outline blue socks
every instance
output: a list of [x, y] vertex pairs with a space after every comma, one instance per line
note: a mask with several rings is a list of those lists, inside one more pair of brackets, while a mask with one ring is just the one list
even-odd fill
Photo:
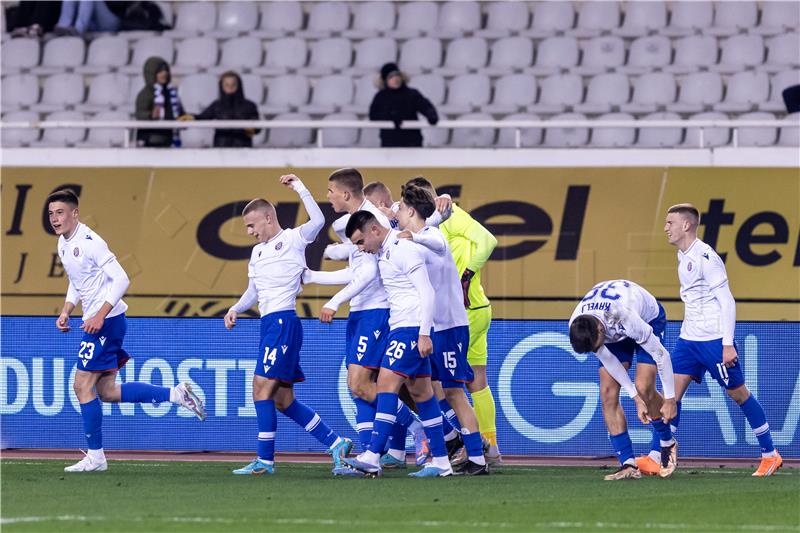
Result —
[[140, 382], [129, 382], [121, 385], [121, 402], [128, 403], [155, 403], [168, 402], [170, 399], [170, 387], [165, 387], [155, 386], [148, 383]]
[[396, 423], [406, 429], [414, 422], [415, 418], [414, 414], [403, 402], [398, 399]]
[[659, 418], [652, 421], [652, 433], [651, 450], [660, 453], [661, 445], [669, 446], [673, 441], [672, 430], [670, 424], [663, 423], [663, 419]]
[[609, 439], [621, 465], [628, 464], [635, 465], [634, 455], [633, 451], [632, 442], [630, 438], [629, 433], [626, 431], [617, 435], [609, 435]]
[[407, 429], [398, 423], [395, 423], [393, 426], [389, 436], [388, 445], [388, 450], [394, 450], [401, 451], [403, 456], [405, 456]]
[[418, 402], [417, 405], [424, 429], [429, 442], [431, 453], [434, 458], [441, 457], [447, 457], [447, 454], [442, 427], [442, 419], [440, 407], [435, 397], [433, 397], [424, 402]]
[[84, 433], [87, 439], [87, 445], [89, 450], [99, 450], [103, 448], [102, 439], [102, 409], [100, 400], [97, 397], [93, 400], [86, 403], [80, 404], [81, 413], [83, 424]]
[[748, 399], [740, 406], [747, 420], [758, 440], [762, 454], [772, 454], [775, 450], [772, 439], [768, 422], [767, 422], [765, 413], [762, 407], [755, 397], [750, 395]]
[[369, 447], [369, 451], [380, 456], [383, 452], [397, 418], [397, 411], [398, 395], [394, 393], [378, 393], [376, 399], [377, 407], [371, 439]]
[[354, 403], [356, 407], [356, 427], [361, 445], [362, 450], [367, 450], [370, 443], [376, 411], [376, 404], [368, 402], [358, 397], [354, 397]]
[[[461, 427], [456, 415], [455, 412], [446, 399], [443, 399], [438, 401], [440, 408], [445, 420], [449, 423], [450, 430], [454, 430], [457, 432], [461, 432]], [[446, 431], [446, 429], [443, 422], [443, 432], [446, 434], [451, 431]]]
[[483, 459], [483, 446], [480, 432], [476, 432], [474, 433], [463, 433], [462, 436], [467, 453], [469, 459], [479, 464], [480, 459]]
[[277, 419], [274, 400], [259, 400], [254, 402], [257, 417], [258, 429], [258, 458], [266, 462], [270, 463], [274, 462], [274, 442], [277, 425]]
[[334, 432], [324, 423], [316, 412], [301, 402], [295, 399], [282, 413], [307, 430], [306, 431], [329, 449], [338, 439], [338, 435]]

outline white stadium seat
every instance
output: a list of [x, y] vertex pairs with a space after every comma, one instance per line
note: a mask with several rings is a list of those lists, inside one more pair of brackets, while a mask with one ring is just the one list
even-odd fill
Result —
[[586, 42], [584, 46], [581, 64], [572, 71], [582, 75], [593, 75], [600, 74], [619, 67], [624, 64], [626, 55], [625, 44], [622, 38], [617, 36], [603, 36], [590, 39]]
[[755, 27], [758, 16], [758, 11], [755, 0], [739, 0], [734, 2], [724, 1], [717, 1], [715, 4], [715, 13], [713, 25], [705, 30], [705, 33], [718, 36], [729, 36], [738, 33], [742, 30]]
[[[542, 128], [520, 128], [520, 147], [526, 148], [539, 146], [542, 142], [543, 132]], [[496, 147], [507, 148], [516, 147], [516, 129], [512, 128], [500, 128], [498, 133]], [[539, 120], [539, 117], [533, 114], [525, 113], [517, 113], [506, 116], [501, 120], [506, 121]]]
[[[451, 129], [445, 128], [425, 127], [427, 128], [422, 128], [423, 142], [423, 147], [436, 148], [447, 146], [450, 138]], [[442, 120], [448, 120], [447, 116], [440, 114], [439, 119]]]
[[368, 74], [354, 80], [355, 91], [352, 103], [342, 106], [342, 110], [345, 112], [360, 114], [366, 114], [374, 97], [378, 90], [376, 84], [376, 76]]
[[583, 102], [583, 85], [581, 77], [575, 74], [558, 74], [539, 80], [540, 92], [538, 103], [528, 106], [528, 111], [535, 113], [550, 114], [561, 113], [575, 105]]
[[[96, 147], [101, 148], [116, 147], [120, 147], [124, 145], [126, 132], [125, 128], [89, 128], [88, 135], [85, 141], [76, 143], [80, 147]], [[126, 121], [131, 119], [128, 113], [124, 111], [102, 111], [88, 118], [91, 121]]]
[[577, 38], [560, 36], [547, 38], [541, 41], [538, 46], [536, 52], [536, 57], [534, 66], [528, 70], [532, 73], [538, 75], [546, 75], [558, 73], [564, 70], [571, 69], [577, 65], [580, 53]]
[[127, 64], [130, 52], [127, 38], [119, 36], [104, 35], [92, 40], [89, 45], [87, 57], [85, 65], [79, 66], [75, 68], [76, 73], [89, 74], [103, 74], [116, 69]]
[[[290, 148], [293, 147], [306, 147], [311, 146], [313, 139], [313, 131], [309, 128], [281, 128], [279, 129], [272, 129], [268, 132], [267, 137], [266, 145], [270, 147]], [[273, 120], [280, 121], [298, 121], [311, 120], [308, 115], [300, 113], [284, 113], [276, 116]]]
[[448, 1], [441, 4], [436, 31], [436, 35], [442, 38], [456, 38], [475, 31], [481, 28], [481, 13], [479, 3], [475, 1], [463, 0], [457, 1]]
[[491, 96], [491, 83], [489, 77], [483, 74], [465, 74], [453, 78], [448, 85], [448, 95], [446, 104], [440, 106], [441, 111], [448, 114], [461, 114], [468, 113], [475, 110], [488, 103]]
[[[492, 146], [495, 142], [496, 132], [495, 128], [454, 128], [452, 134], [450, 145], [454, 147], [463, 148], [484, 148]], [[455, 121], [484, 120], [494, 120], [491, 115], [484, 113], [472, 113], [458, 116]]]
[[792, 68], [796, 69], [800, 68], [800, 34], [796, 32], [791, 32], [770, 38], [767, 42], [767, 58], [765, 64], [758, 68], [768, 72], [778, 72]]
[[217, 22], [216, 29], [208, 33], [212, 36], [217, 37], [227, 37], [231, 38], [241, 34], [247, 34], [255, 30], [258, 23], [259, 17], [258, 5], [254, 2], [250, 1], [238, 1], [234, 2], [220, 2], [217, 15]]
[[83, 102], [85, 94], [85, 87], [83, 77], [80, 75], [71, 73], [53, 74], [46, 78], [43, 85], [42, 95], [40, 103], [31, 106], [32, 110], [40, 112], [50, 112], [62, 110], [69, 106], [74, 106]]
[[[738, 129], [738, 145], [743, 147], [770, 146], [774, 145], [777, 139], [778, 129], [773, 127], [744, 127]], [[741, 120], [771, 120], [775, 119], [774, 114], [763, 112], [751, 112], [736, 117]]]
[[[356, 147], [358, 143], [359, 130], [354, 128], [322, 128], [322, 143], [323, 147], [345, 148]], [[352, 113], [333, 113], [322, 118], [323, 121], [352, 120], [357, 120], [357, 116]]]
[[502, 114], [513, 113], [535, 103], [537, 94], [537, 87], [536, 80], [532, 75], [526, 74], [509, 74], [498, 79], [494, 85], [494, 96], [491, 104], [482, 106], [483, 111], [495, 114]]
[[41, 65], [32, 69], [32, 72], [39, 75], [64, 73], [68, 70], [73, 70], [77, 67], [83, 64], [86, 51], [85, 42], [83, 38], [79, 37], [58, 37], [47, 42], [44, 47]]
[[486, 28], [475, 31], [475, 35], [481, 37], [491, 39], [502, 38], [526, 30], [529, 26], [531, 15], [528, 6], [525, 2], [513, 1], [497, 1], [486, 4], [487, 21]]
[[243, 74], [241, 76], [243, 89], [245, 98], [252, 101], [257, 105], [259, 105], [263, 102], [265, 90], [263, 81], [261, 77], [253, 74]]
[[[675, 147], [679, 145], [683, 138], [683, 130], [680, 128], [670, 128], [640, 128], [638, 132], [638, 138], [636, 146], [642, 148], [664, 148]], [[642, 120], [680, 120], [680, 116], [674, 113], [653, 113], [642, 118]]]
[[595, 114], [608, 113], [622, 105], [627, 103], [630, 99], [630, 83], [626, 75], [619, 73], [609, 73], [597, 75], [591, 78], [587, 90], [585, 102], [574, 106], [574, 111], [587, 114]]
[[[78, 128], [49, 128], [43, 130], [42, 137], [35, 145], [42, 147], [57, 147], [74, 146], [84, 140], [86, 136], [86, 130]], [[83, 113], [76, 111], [57, 111], [46, 116], [44, 120], [52, 122], [63, 121], [82, 121], [86, 119]]]
[[107, 73], [98, 75], [91, 79], [86, 103], [77, 105], [76, 109], [80, 111], [92, 113], [105, 111], [115, 108], [122, 108], [127, 106], [129, 93], [129, 78], [124, 75], [116, 73]]
[[[703, 140], [702, 147], [706, 148], [710, 148], [727, 145], [730, 141], [731, 136], [731, 132], [730, 128], [689, 127], [686, 131], [686, 135], [682, 146], [689, 148], [701, 148], [700, 135], [701, 129], [703, 133]], [[724, 120], [729, 118], [726, 114], [717, 112], [705, 112], [696, 114], [691, 116], [689, 120]]]
[[320, 76], [343, 70], [351, 65], [353, 52], [351, 41], [348, 39], [340, 37], [326, 38], [312, 42], [310, 49], [310, 59], [308, 65], [297, 70], [309, 76]]
[[398, 8], [398, 19], [397, 28], [388, 35], [400, 39], [417, 37], [423, 35], [428, 35], [435, 36], [435, 31], [438, 23], [439, 11], [439, 7], [438, 3], [430, 1], [414, 1], [400, 4]]
[[676, 103], [667, 105], [667, 111], [682, 113], [698, 113], [703, 111], [707, 108], [722, 101], [723, 91], [723, 83], [722, 78], [718, 73], [706, 72], [695, 72], [687, 75], [680, 83], [680, 89], [678, 101]]
[[[590, 146], [601, 148], [626, 148], [634, 145], [636, 134], [636, 128], [627, 128], [609, 127], [607, 128], [599, 127], [592, 128]], [[633, 121], [635, 117], [626, 113], [608, 113], [597, 117], [598, 122], [607, 121]]]
[[23, 71], [29, 70], [35, 67], [39, 64], [40, 56], [40, 45], [37, 39], [13, 39], [4, 43], [1, 50], [2, 56], [1, 64], [3, 75], [17, 74]]
[[265, 43], [266, 56], [263, 66], [252, 69], [252, 73], [263, 75], [274, 75], [285, 74], [291, 71], [295, 71], [305, 66], [308, 56], [307, 40], [295, 37], [289, 37], [272, 41]]
[[536, 38], [543, 38], [552, 36], [558, 33], [562, 33], [574, 27], [576, 16], [572, 2], [557, 2], [541, 1], [533, 3], [532, 8], [533, 10], [531, 28], [523, 33], [523, 35]]
[[439, 71], [446, 76], [466, 73], [468, 71], [479, 70], [487, 64], [488, 54], [488, 45], [485, 39], [472, 37], [473, 38], [461, 38], [451, 41], [447, 48], [444, 66]]
[[301, 75], [285, 75], [269, 79], [267, 83], [267, 96], [265, 105], [261, 107], [260, 111], [265, 114], [282, 114], [306, 104], [308, 102], [310, 91], [309, 79]]
[[634, 88], [631, 103], [619, 106], [621, 111], [635, 114], [650, 113], [675, 102], [677, 93], [677, 86], [674, 78], [671, 73], [656, 72], [641, 75], [634, 83]]
[[669, 26], [659, 33], [671, 37], [687, 36], [706, 29], [711, 26], [713, 19], [714, 12], [713, 5], [710, 1], [689, 1], [685, 2], [671, 2], [671, 17]]
[[507, 74], [514, 71], [521, 71], [532, 66], [534, 53], [533, 39], [517, 36], [498, 39], [493, 43], [491, 48], [489, 65], [484, 69], [485, 73], [491, 76], [497, 75], [499, 76]]
[[797, 127], [798, 121], [800, 121], [800, 113], [795, 113], [785, 116], [783, 120], [796, 126], [786, 126], [780, 128], [780, 131], [778, 144], [781, 146], [800, 147], [800, 127]]
[[[561, 148], [585, 146], [589, 139], [589, 128], [549, 128], [545, 130], [544, 141], [544, 146], [552, 148]], [[586, 120], [585, 116], [578, 113], [565, 113], [551, 117], [551, 120], [557, 121], [564, 120]]]
[[787, 88], [794, 85], [800, 85], [800, 70], [789, 70], [777, 73], [772, 76], [770, 82], [770, 96], [768, 101], [759, 104], [758, 108], [763, 111], [778, 112], [786, 112], [786, 107], [782, 97], [782, 92]]
[[2, 90], [2, 108], [4, 112], [9, 111], [14, 111], [34, 105], [39, 101], [39, 84], [38, 79], [35, 75], [29, 74], [18, 74], [3, 77], [0, 86]]
[[233, 70], [239, 73], [248, 72], [261, 66], [264, 54], [262, 43], [259, 39], [251, 36], [232, 38], [221, 44], [221, 54], [219, 66], [207, 69], [210, 73], [219, 74], [228, 70]]
[[214, 129], [210, 128], [187, 128], [180, 132], [181, 141], [183, 148], [207, 148], [213, 146], [214, 133]]
[[177, 46], [175, 63], [171, 68], [173, 75], [181, 76], [183, 75], [192, 74], [209, 69], [217, 64], [218, 56], [218, 51], [216, 38], [205, 37], [193, 37], [185, 39], [179, 42]]
[[301, 2], [269, 1], [271, 2], [259, 2], [261, 15], [259, 28], [252, 33], [253, 37], [271, 39], [284, 38], [289, 34], [302, 29], [304, 20], [303, 10]]
[[[0, 144], [4, 147], [11, 147], [28, 146], [37, 141], [41, 134], [41, 130], [32, 128], [5, 128], [0, 131]], [[15, 112], [4, 113], [2, 117], [2, 122], [30, 122], [39, 120], [39, 114], [32, 111], [13, 111]]]
[[180, 2], [176, 3], [175, 22], [174, 29], [167, 32], [171, 37], [177, 38], [193, 36], [202, 33], [206, 33], [211, 31], [215, 28], [217, 20], [217, 7], [215, 2], [205, 2], [197, 1], [195, 2]]
[[431, 73], [414, 76], [410, 79], [408, 85], [417, 90], [430, 101], [433, 105], [437, 106], [441, 105], [444, 101], [446, 93], [446, 82], [441, 74]]
[[721, 56], [719, 64], [710, 66], [710, 70], [722, 73], [731, 74], [737, 73], [743, 70], [747, 67], [751, 67], [763, 64], [765, 54], [763, 37], [756, 35], [749, 35], [743, 34], [733, 36], [722, 41], [721, 46]]
[[399, 65], [402, 71], [408, 74], [416, 74], [422, 72], [434, 71], [440, 67], [442, 63], [443, 50], [441, 41], [439, 39], [430, 37], [418, 37], [406, 40], [401, 46], [400, 51]]
[[130, 65], [120, 67], [120, 72], [127, 74], [137, 74], [141, 77], [143, 67], [147, 59], [154, 56], [160, 57], [170, 64], [173, 62], [174, 48], [173, 40], [169, 37], [165, 36], [154, 36], [137, 40], [133, 46], [133, 53]]
[[749, 29], [750, 33], [755, 33], [763, 35], [776, 35], [789, 30], [797, 31], [800, 26], [800, 4], [796, 1], [770, 1], [762, 3], [762, 9], [761, 20], [759, 26]]
[[618, 2], [614, 1], [589, 1], [580, 3], [576, 28], [566, 33], [580, 38], [597, 37], [602, 33], [614, 30], [619, 28], [621, 16]]
[[355, 2], [352, 7], [353, 13], [353, 24], [351, 29], [342, 33], [346, 37], [355, 39], [372, 37], [389, 32], [395, 28], [397, 15], [394, 3], [389, 1], [367, 1], [367, 2]]
[[713, 106], [714, 111], [741, 113], [755, 109], [758, 105], [768, 101], [769, 97], [769, 79], [767, 74], [763, 72], [746, 71], [735, 74], [728, 80], [725, 97], [723, 101]]
[[196, 114], [202, 111], [219, 97], [219, 83], [217, 77], [213, 75], [205, 73], [206, 74], [196, 74], [190, 75], [182, 79], [178, 89], [178, 93], [185, 111], [191, 114]]
[[673, 42], [675, 51], [675, 56], [672, 64], [663, 67], [664, 71], [679, 74], [683, 74], [697, 71], [703, 68], [707, 68], [717, 63], [719, 54], [716, 37], [710, 36], [694, 35], [677, 39]]
[[667, 10], [666, 3], [662, 0], [653, 0], [655, 1], [637, 2], [626, 2], [623, 25], [619, 28], [612, 31], [613, 34], [628, 38], [642, 37], [653, 31], [659, 31], [665, 27], [667, 22]]
[[336, 33], [340, 33], [349, 28], [350, 20], [350, 12], [348, 2], [315, 2], [310, 4], [310, 9], [307, 29], [297, 32], [297, 35], [306, 38], [324, 38]]
[[312, 115], [328, 114], [336, 112], [343, 106], [350, 104], [353, 98], [353, 80], [351, 76], [343, 75], [328, 75], [314, 81], [311, 102], [307, 105], [299, 107], [300, 112]]
[[635, 40], [631, 46], [627, 64], [619, 70], [623, 72], [631, 74], [644, 74], [666, 66], [670, 64], [672, 57], [672, 49], [670, 41], [667, 37], [656, 35], [657, 36], [642, 37]]
[[374, 73], [378, 73], [382, 65], [389, 62], [396, 62], [398, 54], [397, 44], [394, 39], [382, 37], [376, 38], [368, 38], [358, 43], [355, 48], [355, 59], [352, 67], [347, 72], [352, 75], [362, 75], [370, 72]]

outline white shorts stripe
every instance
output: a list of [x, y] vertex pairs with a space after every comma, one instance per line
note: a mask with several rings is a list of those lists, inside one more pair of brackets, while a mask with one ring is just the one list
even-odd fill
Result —
[[375, 421], [381, 421], [386, 422], [390, 424], [394, 424], [396, 421], [396, 416], [392, 414], [384, 413], [376, 413]]
[[305, 430], [308, 432], [312, 431], [319, 423], [321, 419], [320, 419], [319, 415], [315, 413], [314, 417], [311, 420], [305, 427]]
[[276, 432], [258, 432], [258, 439], [261, 440], [273, 440], [275, 437]]
[[442, 424], [442, 417], [440, 416], [435, 417], [435, 418], [427, 420], [422, 420], [422, 423], [423, 427], [431, 427]]

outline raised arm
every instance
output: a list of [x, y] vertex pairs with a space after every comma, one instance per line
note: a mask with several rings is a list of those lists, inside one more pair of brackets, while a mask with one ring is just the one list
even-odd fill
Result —
[[298, 193], [310, 218], [308, 222], [302, 224], [299, 228], [300, 233], [304, 240], [309, 243], [314, 241], [314, 240], [324, 226], [325, 220], [323, 213], [309, 191], [298, 177], [293, 174], [281, 176], [280, 180], [282, 184], [286, 185]]

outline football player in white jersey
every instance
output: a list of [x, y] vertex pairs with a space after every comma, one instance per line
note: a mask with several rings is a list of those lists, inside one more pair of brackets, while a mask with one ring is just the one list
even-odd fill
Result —
[[316, 237], [324, 225], [324, 216], [311, 194], [296, 175], [282, 175], [279, 182], [298, 193], [311, 220], [296, 228], [283, 229], [280, 225], [274, 206], [266, 200], [254, 199], [245, 206], [242, 215], [248, 234], [254, 237], [258, 242], [253, 249], [248, 267], [248, 288], [237, 303], [229, 310], [224, 319], [225, 326], [230, 329], [235, 326], [238, 314], [258, 303], [260, 314], [261, 338], [253, 381], [253, 395], [258, 427], [257, 457], [249, 464], [232, 472], [241, 475], [274, 474], [274, 440], [277, 427], [276, 408], [326, 446], [334, 461], [334, 470], [342, 466], [341, 461], [349, 452], [352, 446], [350, 439], [340, 437], [325, 424], [316, 412], [295, 398], [292, 385], [305, 379], [299, 361], [303, 338], [302, 325], [296, 314], [296, 297], [301, 291], [301, 277], [306, 268], [305, 249]]
[[670, 244], [678, 248], [678, 272], [680, 283], [680, 297], [686, 306], [680, 336], [672, 353], [676, 378], [676, 395], [680, 401], [692, 379], [700, 383], [706, 370], [741, 408], [759, 443], [762, 455], [760, 466], [752, 476], [760, 477], [773, 475], [782, 465], [782, 458], [774, 446], [764, 409], [746, 387], [734, 339], [736, 316], [735, 301], [731, 292], [724, 263], [714, 249], [696, 237], [700, 219], [699, 211], [692, 204], [679, 204], [668, 208], [664, 230]]
[[377, 386], [377, 410], [371, 442], [368, 450], [353, 459], [344, 460], [353, 468], [367, 474], [380, 475], [381, 469], [379, 460], [396, 418], [396, 409], [400, 387], [405, 383], [416, 404], [430, 444], [432, 459], [423, 469], [410, 475], [416, 477], [435, 477], [452, 475], [442, 432], [442, 416], [431, 386], [431, 367], [429, 355], [433, 352], [432, 333], [434, 306], [434, 292], [418, 245], [397, 237], [398, 232], [386, 229], [370, 211], [359, 211], [351, 216], [346, 228], [346, 235], [361, 251], [378, 255], [380, 276], [388, 297], [390, 309], [388, 345], [381, 363]]
[[[669, 352], [664, 347], [662, 342], [666, 319], [663, 307], [647, 290], [626, 279], [600, 282], [582, 299], [571, 316], [569, 331], [571, 345], [577, 354], [594, 352], [600, 363], [599, 371], [602, 408], [611, 443], [621, 465], [617, 471], [604, 477], [608, 480], [633, 479], [641, 477], [633, 452], [624, 412], [618, 400], [621, 386], [636, 403], [638, 417], [645, 425], [651, 422], [660, 442], [660, 476], [667, 477], [673, 473], [677, 465], [677, 443], [673, 437], [669, 423], [677, 412], [673, 370]], [[636, 386], [631, 381], [627, 372], [632, 362], [636, 354]], [[660, 377], [664, 391], [663, 399], [656, 389], [656, 369]]]
[[[397, 218], [397, 212], [399, 208], [399, 202], [394, 201], [391, 192], [387, 186], [381, 182], [376, 181], [368, 184], [364, 187], [364, 193], [368, 200], [371, 202], [389, 219], [392, 229], [397, 229], [399, 225]], [[452, 212], [452, 199], [449, 194], [438, 195], [434, 195], [436, 209], [426, 220], [426, 225], [437, 227], [451, 216]], [[416, 180], [425, 178], [412, 178], [406, 185], [410, 184]]]
[[467, 457], [454, 469], [457, 473], [467, 475], [487, 475], [489, 471], [483, 452], [483, 446], [475, 412], [467, 399], [465, 384], [474, 381], [474, 374], [467, 360], [467, 352], [469, 345], [469, 321], [463, 303], [463, 294], [459, 274], [444, 236], [438, 228], [426, 225], [426, 220], [435, 210], [434, 198], [429, 190], [415, 185], [405, 185], [402, 189], [397, 218], [402, 231], [398, 236], [421, 245], [426, 266], [432, 285], [437, 288], [436, 308], [434, 314], [434, 350], [431, 356], [432, 378], [439, 389], [443, 388], [443, 396], [447, 401], [445, 415], [451, 414], [450, 421], [462, 434]]
[[203, 403], [194, 393], [188, 383], [181, 383], [174, 387], [160, 387], [141, 382], [116, 384], [117, 372], [131, 357], [122, 347], [127, 325], [125, 314], [128, 305], [121, 299], [129, 285], [129, 278], [103, 239], [79, 220], [79, 199], [73, 190], [54, 191], [47, 199], [49, 221], [58, 239], [57, 251], [69, 281], [65, 304], [56, 322], [56, 328], [65, 333], [70, 331], [69, 316], [80, 300], [83, 310], [83, 335], [77, 355], [78, 361], [73, 387], [79, 403], [89, 451], [81, 461], [65, 468], [65, 472], [80, 472], [103, 471], [108, 467], [102, 444], [102, 414], [101, 402], [172, 402], [188, 408], [202, 421], [206, 416]]
[[[363, 177], [356, 168], [342, 168], [329, 175], [327, 197], [336, 213], [345, 213], [333, 222], [333, 228], [343, 244], [328, 246], [326, 256], [341, 257], [340, 250], [347, 250], [348, 268], [332, 272], [306, 270], [303, 276], [303, 283], [347, 285], [322, 306], [319, 319], [324, 323], [330, 323], [342, 303], [350, 301], [350, 311], [347, 322], [345, 351], [348, 382], [356, 407], [356, 428], [364, 451], [369, 446], [376, 410], [376, 380], [385, 348], [388, 334], [389, 304], [378, 271], [377, 259], [375, 255], [362, 252], [346, 238], [345, 229], [351, 214], [363, 209], [372, 212], [381, 224], [388, 228], [389, 222], [382, 212], [363, 197]], [[391, 441], [397, 448], [391, 449], [386, 461], [397, 467], [405, 467], [405, 450], [406, 432], [411, 429], [415, 444], [417, 465], [421, 466], [429, 455], [428, 442], [421, 424], [414, 413], [403, 403], [398, 402], [397, 422]], [[333, 473], [350, 474], [353, 470], [346, 467], [345, 471]]]

